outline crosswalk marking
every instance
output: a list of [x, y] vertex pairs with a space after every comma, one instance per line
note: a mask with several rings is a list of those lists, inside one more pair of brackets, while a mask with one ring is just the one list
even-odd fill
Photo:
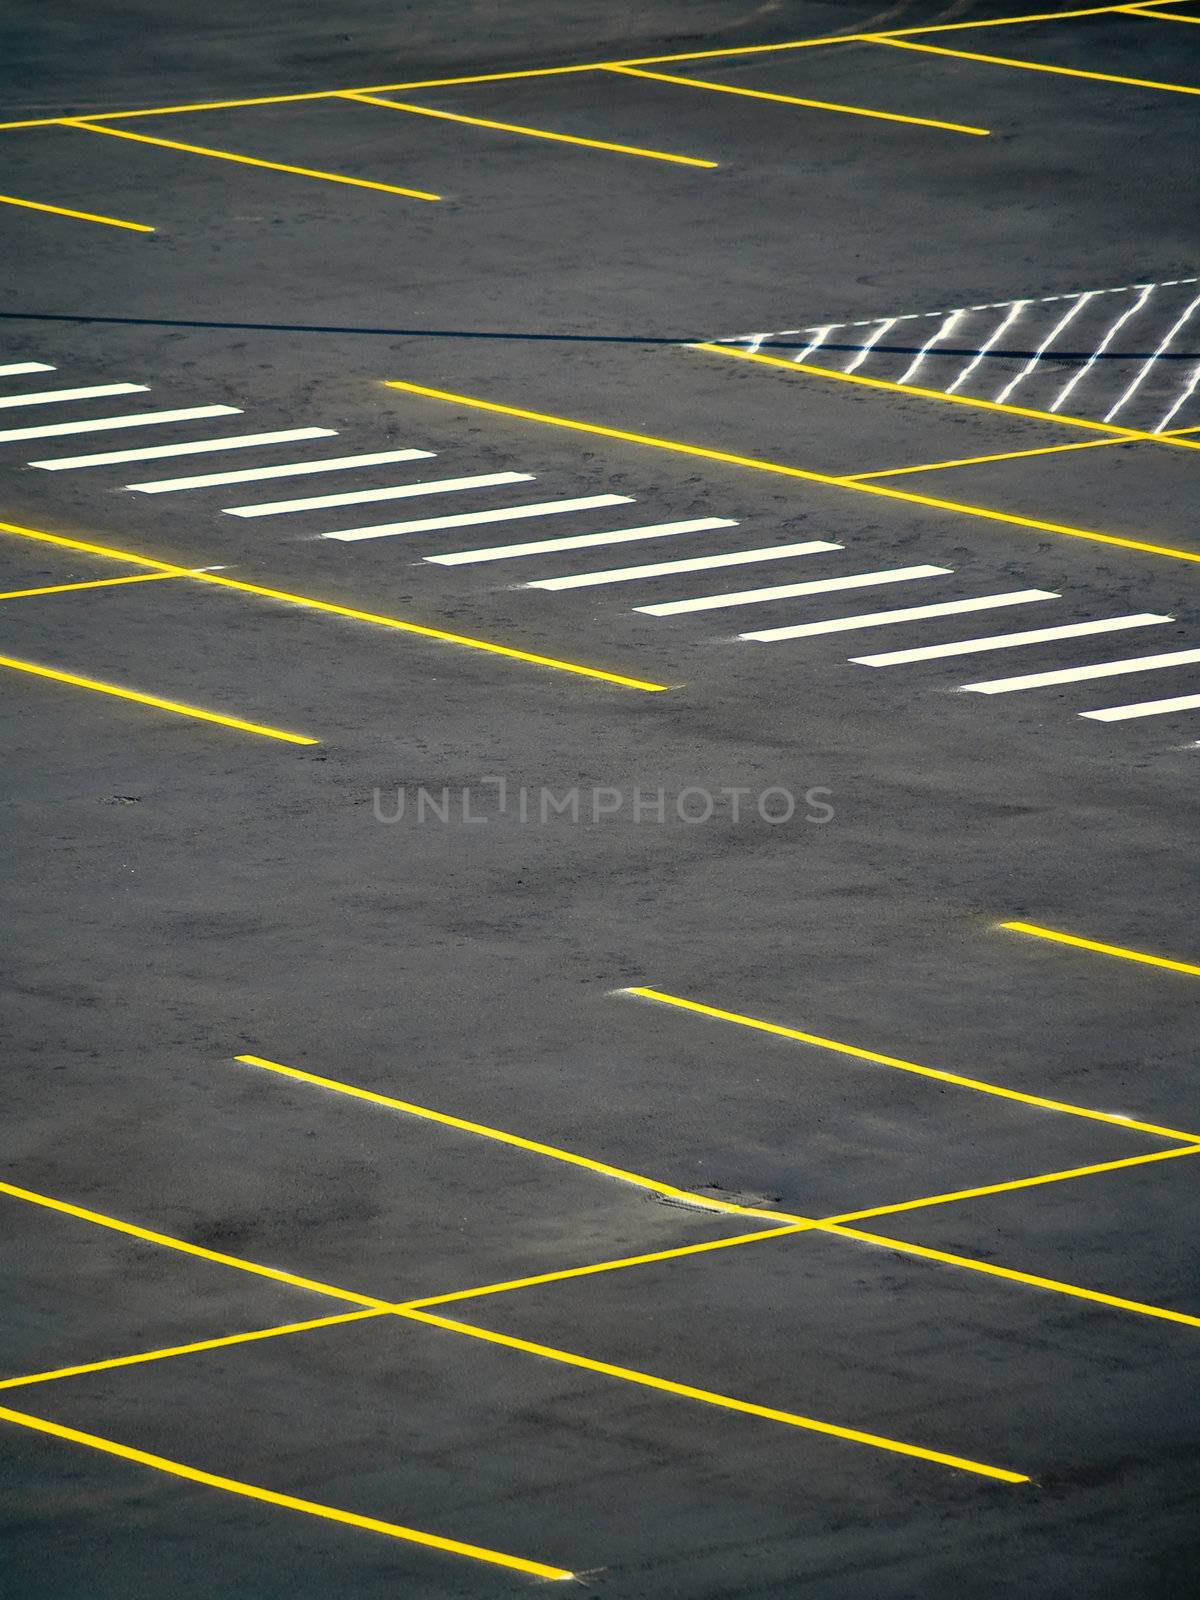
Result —
[[764, 642], [772, 642], [894, 624], [1059, 598], [1058, 592], [1030, 589], [920, 606], [900, 608], [739, 634], [740, 639]]
[[47, 372], [57, 370], [51, 365], [38, 362], [18, 362], [0, 365], [0, 377], [17, 376], [30, 374], [38, 372]]
[[808, 541], [800, 543], [694, 558], [685, 558], [646, 565], [586, 573], [533, 581], [523, 586], [532, 589], [561, 590], [623, 582], [677, 573], [707, 570], [839, 550], [843, 545], [827, 541]]
[[1102, 619], [916, 648], [876, 654], [851, 659], [855, 664], [883, 667], [989, 651], [1165, 623], [1175, 620], [1172, 616], [1146, 613]]
[[1079, 713], [1082, 717], [1107, 722], [1119, 721], [1189, 710], [1200, 709], [1200, 693], [1153, 701], [1137, 703]]
[[736, 519], [702, 518], [650, 525], [586, 535], [572, 536], [434, 555], [423, 558], [428, 562], [441, 565], [461, 565], [554, 553], [560, 551], [594, 547], [738, 526]]
[[[127, 484], [126, 489], [145, 494], [157, 494], [237, 483], [296, 476], [305, 476], [420, 459], [431, 459], [436, 452], [418, 449], [399, 449], [374, 453], [295, 462], [186, 477]], [[333, 430], [295, 430], [304, 435], [329, 433]], [[258, 435], [259, 442], [273, 437], [281, 441], [290, 435]]]
[[963, 691], [990, 694], [1013, 692], [1028, 689], [1185, 665], [1200, 662], [1200, 649], [1191, 649], [1168, 653], [1026, 675], [959, 686]]
[[337, 436], [337, 430], [319, 427], [301, 427], [286, 430], [211, 438], [187, 442], [125, 450], [30, 461], [28, 465], [49, 471], [69, 470], [147, 460], [254, 447]]
[[138, 392], [148, 392], [149, 385], [121, 382], [83, 387], [0, 396], [0, 408], [36, 406], [82, 399], [107, 397]]
[[356, 504], [380, 502], [478, 488], [492, 487], [534, 481], [534, 474], [507, 471], [495, 473], [426, 481], [403, 485], [309, 497], [285, 501], [251, 504], [224, 508], [225, 514], [248, 518], [277, 515]]
[[921, 565], [771, 587], [747, 591], [712, 595], [633, 608], [644, 614], [663, 616], [752, 604], [774, 600], [918, 579], [949, 574], [953, 569], [930, 565]]
[[241, 408], [225, 405], [210, 405], [180, 409], [109, 417], [0, 431], [0, 442], [5, 442], [164, 424], [209, 417], [241, 414]]
[[631, 496], [606, 494], [565, 500], [535, 503], [486, 511], [357, 528], [322, 534], [323, 538], [350, 542], [414, 532], [420, 532], [593, 509], [632, 502]]

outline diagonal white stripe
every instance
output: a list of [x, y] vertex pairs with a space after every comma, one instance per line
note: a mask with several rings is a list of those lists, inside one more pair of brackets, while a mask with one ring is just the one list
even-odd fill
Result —
[[0, 400], [0, 408], [36, 406], [82, 399], [107, 397], [138, 392], [148, 392], [149, 385], [120, 382], [116, 383], [2, 396]]
[[680, 573], [715, 569], [838, 550], [843, 548], [840, 544], [824, 541], [810, 541], [801, 543], [694, 558], [686, 558], [639, 566], [592, 572], [532, 581], [522, 587], [550, 590], [560, 590], [616, 583]]
[[716, 518], [701, 518], [584, 535], [571, 536], [427, 556], [426, 561], [441, 565], [460, 565], [553, 553], [561, 551], [595, 547], [737, 526], [736, 520]]
[[[127, 484], [126, 489], [145, 494], [157, 494], [236, 483], [317, 474], [433, 457], [435, 453], [418, 449], [400, 449], [370, 454], [317, 459], [193, 476]], [[259, 435], [258, 440], [281, 439], [287, 435]], [[332, 430], [311, 430], [315, 434]], [[297, 430], [300, 434], [307, 434], [310, 430]]]
[[52, 471], [69, 470], [138, 461], [253, 447], [268, 444], [294, 442], [322, 437], [336, 437], [336, 430], [317, 427], [303, 427], [271, 432], [220, 437], [173, 444], [60, 458], [50, 458], [28, 462], [30, 466]]
[[1200, 709], [1200, 693], [1153, 701], [1137, 703], [1079, 713], [1083, 717], [1106, 722], [1119, 721], [1196, 709]]
[[320, 537], [349, 542], [408, 533], [557, 514], [632, 502], [632, 497], [610, 494], [558, 501], [544, 502], [486, 511], [397, 523], [378, 525], [326, 533]]
[[989, 694], [1014, 692], [1041, 687], [1187, 665], [1200, 662], [1200, 648], [1083, 666], [959, 686], [962, 691]]
[[853, 663], [877, 667], [893, 666], [912, 662], [947, 658], [1076, 637], [1111, 632], [1174, 621], [1174, 617], [1157, 614], [1134, 614], [1125, 616], [1057, 626], [852, 658]]
[[738, 636], [743, 639], [764, 642], [772, 642], [921, 620], [1044, 600], [1060, 598], [1059, 593], [1032, 589], [927, 605], [860, 614], [814, 622], [744, 633]]
[[724, 593], [633, 608], [644, 614], [665, 616], [752, 604], [782, 599], [913, 580], [940, 575], [948, 575], [952, 569], [929, 565], [892, 569], [732, 593]]
[[157, 412], [151, 412], [0, 431], [0, 442], [11, 441], [166, 424], [200, 418], [241, 414], [241, 408], [224, 405], [212, 405]]
[[427, 481], [397, 486], [316, 496], [284, 501], [243, 505], [224, 509], [224, 513], [244, 518], [251, 518], [366, 503], [374, 503], [458, 491], [466, 489], [492, 487], [533, 481], [533, 474], [507, 471], [496, 473]]

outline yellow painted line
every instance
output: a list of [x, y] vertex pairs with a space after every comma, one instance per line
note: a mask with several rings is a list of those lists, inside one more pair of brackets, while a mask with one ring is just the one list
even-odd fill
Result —
[[198, 720], [297, 745], [311, 746], [319, 743], [316, 739], [172, 701], [26, 661], [0, 655], [0, 667], [24, 673]]
[[613, 66], [604, 70], [617, 74], [671, 84], [742, 96], [760, 100], [834, 112], [884, 121], [909, 124], [972, 135], [987, 136], [991, 130], [973, 126], [806, 98], [650, 71], [628, 66]]
[[836, 1425], [796, 1413], [755, 1404], [632, 1369], [597, 1360], [423, 1312], [408, 1313], [415, 1320], [512, 1349], [672, 1395], [735, 1412], [950, 1467], [973, 1474], [1013, 1484], [1028, 1482], [1028, 1476], [966, 1458], [906, 1443], [888, 1437]]
[[147, 233], [156, 232], [153, 227], [107, 216], [6, 195], [0, 195], [0, 203], [33, 210], [92, 222], [126, 230]]
[[1190, 1144], [1200, 1141], [1200, 1136], [1122, 1116], [1023, 1092], [969, 1077], [937, 1069], [796, 1029], [716, 1007], [648, 987], [637, 986], [624, 989], [620, 992], [760, 1032], [829, 1050], [835, 1053], [1020, 1103], [1108, 1124]]
[[24, 589], [0, 593], [0, 601], [124, 585], [173, 578], [177, 574], [155, 572], [103, 580], [98, 580]]
[[1200, 965], [1183, 962], [1068, 934], [1021, 921], [1010, 921], [997, 924], [1003, 929], [1098, 953], [1189, 975], [1200, 977]]
[[[551, 68], [524, 69], [336, 89], [182, 104], [90, 114], [90, 122], [299, 102], [332, 98], [348, 93], [360, 94], [549, 77], [628, 66], [756, 55], [921, 34], [1088, 17], [1128, 10], [1124, 4], [1113, 4], [1056, 12], [1045, 12], [967, 22], [921, 26], [875, 34], [841, 33], [771, 44], [702, 50], [568, 65]], [[0, 130], [70, 124], [69, 117], [49, 117], [0, 122]]]
[[187, 1344], [61, 1368], [0, 1380], [0, 1390], [17, 1388], [136, 1365], [319, 1329], [386, 1315], [386, 1311], [370, 1309], [348, 1312], [311, 1320], [275, 1326], [265, 1329], [216, 1337]]
[[361, 91], [345, 91], [338, 97], [403, 112], [561, 143], [700, 168], [715, 169], [718, 163], [650, 149], [553, 132], [406, 103], [400, 103]]
[[[1112, 438], [1093, 440], [964, 458], [923, 463], [848, 475], [847, 482], [858, 482], [911, 474], [946, 470], [1003, 461], [1083, 450], [1133, 444], [1141, 441]], [[1185, 433], [1198, 432], [1200, 428], [1174, 430], [1175, 436]]]
[[1132, 1157], [951, 1192], [865, 1209], [822, 1219], [813, 1226], [823, 1227], [829, 1224], [843, 1224], [1016, 1191], [1175, 1159], [1200, 1153], [1200, 1144], [1190, 1144], [1163, 1151], [1156, 1151]]
[[[898, 1247], [906, 1254], [1064, 1295], [1069, 1297], [1152, 1318], [1200, 1328], [1200, 1317], [1119, 1297], [981, 1261], [921, 1246], [902, 1243]], [[865, 1243], [896, 1248], [896, 1242], [857, 1229], [830, 1224], [824, 1226], [824, 1231]]]
[[221, 573], [185, 567], [107, 546], [0, 521], [0, 532], [149, 568], [166, 575], [188, 577], [201, 582], [322, 613], [358, 621], [608, 683], [647, 692], [665, 692], [670, 686], [545, 656], [376, 613], [229, 578]]
[[1119, 9], [1126, 14], [1145, 17], [1155, 20], [1166, 20], [1185, 23], [1200, 24], [1200, 18], [1193, 16], [1188, 16], [1166, 11], [1137, 6], [1123, 6]]
[[245, 155], [117, 129], [81, 119], [62, 119], [62, 125], [108, 136], [265, 169], [427, 201], [438, 201], [440, 196], [429, 192], [251, 157]]
[[214, 1489], [371, 1532], [541, 1578], [566, 1580], [575, 1576], [569, 1571], [509, 1554], [285, 1494], [212, 1473], [96, 1435], [78, 1430], [23, 1412], [0, 1408], [1, 1420]]
[[690, 347], [699, 351], [855, 385], [974, 409], [1011, 415], [1105, 434], [1115, 441], [1136, 440], [1172, 445], [1192, 450], [1200, 450], [1200, 442], [1181, 440], [1178, 434], [1193, 430], [1176, 430], [1169, 433], [1157, 434], [1067, 414], [1059, 414], [871, 377], [755, 352], [742, 351], [726, 344], [702, 343]]
[[[1038, 530], [1200, 564], [1200, 552], [1192, 552], [963, 503], [904, 491], [719, 450], [532, 411], [492, 401], [397, 380], [389, 380], [385, 387], [542, 424], [796, 479], [874, 495], [1005, 524]], [[1147, 435], [1164, 443], [1164, 436]]]
[[1193, 96], [1200, 95], [1200, 86], [1188, 86], [1081, 69], [1077, 69], [1025, 60], [951, 49], [878, 35], [866, 35], [869, 41], [897, 48], [948, 57], [1080, 79], [1113, 83]]
[[787, 1216], [776, 1211], [758, 1210], [703, 1196], [573, 1152], [360, 1087], [312, 1073], [252, 1054], [243, 1054], [234, 1058], [237, 1062], [258, 1067], [301, 1082], [484, 1138], [593, 1172], [601, 1176], [632, 1184], [646, 1190], [718, 1213], [767, 1217], [783, 1222], [806, 1223], [807, 1219]]

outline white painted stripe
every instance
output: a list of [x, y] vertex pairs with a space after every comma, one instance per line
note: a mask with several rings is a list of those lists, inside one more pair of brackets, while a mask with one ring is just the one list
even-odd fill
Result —
[[856, 371], [863, 363], [881, 337], [894, 326], [897, 319], [893, 317], [883, 320], [870, 337], [862, 346], [859, 352], [843, 370], [848, 373]]
[[824, 541], [807, 542], [694, 558], [688, 558], [620, 569], [613, 569], [533, 581], [522, 587], [550, 590], [561, 590], [615, 583], [679, 573], [707, 570], [839, 550], [843, 548], [840, 544]]
[[949, 574], [952, 570], [938, 566], [926, 565], [907, 567], [732, 593], [714, 595], [633, 608], [645, 614], [664, 616], [758, 603], [807, 595], [865, 587]]
[[861, 614], [741, 634], [742, 639], [766, 642], [814, 636], [972, 612], [1006, 606], [1059, 598], [1059, 593], [1032, 589], [961, 600]]
[[0, 396], [0, 408], [34, 406], [90, 398], [99, 398], [138, 392], [148, 392], [148, 385], [123, 382], [66, 389]]
[[224, 405], [210, 405], [157, 412], [151, 412], [0, 431], [0, 442], [12, 441], [173, 423], [180, 421], [217, 416], [241, 414], [241, 408]]
[[1093, 295], [1089, 292], [1076, 298], [1059, 321], [1046, 336], [1022, 369], [1008, 382], [996, 397], [996, 403], [1004, 403], [1021, 382], [1033, 371], [1052, 343], [1074, 318], [1089, 302]]
[[254, 447], [269, 444], [296, 442], [322, 437], [337, 437], [337, 430], [318, 427], [302, 427], [280, 431], [230, 436], [128, 450], [31, 461], [28, 465], [51, 471], [68, 470], [113, 464]]
[[1152, 431], [1159, 434], [1165, 429], [1185, 403], [1190, 399], [1200, 382], [1200, 364], [1196, 365], [1191, 374], [1190, 379], [1177, 398], [1157, 425]]
[[963, 691], [990, 694], [1004, 693], [1144, 671], [1157, 670], [1200, 662], [1200, 648], [1026, 675], [959, 686]]
[[1138, 299], [1123, 311], [1111, 325], [1089, 359], [1068, 381], [1048, 409], [1052, 412], [1057, 412], [1076, 386], [1092, 368], [1097, 360], [1107, 349], [1112, 340], [1124, 324], [1143, 307], [1156, 286], [1154, 282], [1130, 287], [1140, 287], [1142, 291]]
[[1140, 717], [1160, 715], [1181, 711], [1200, 709], [1200, 693], [1158, 700], [1131, 704], [1079, 713], [1083, 717], [1107, 722], [1127, 720]]
[[1051, 627], [871, 655], [851, 659], [854, 663], [876, 667], [899, 665], [911, 662], [938, 659], [1069, 638], [1117, 631], [1173, 621], [1174, 617], [1158, 614], [1135, 614], [1126, 616]]
[[703, 518], [651, 525], [587, 535], [572, 536], [428, 556], [423, 560], [439, 565], [461, 565], [623, 543], [736, 526], [737, 520], [714, 518]]
[[901, 384], [909, 383], [921, 366], [927, 352], [934, 346], [951, 333], [964, 313], [964, 309], [958, 309], [949, 313], [942, 324], [924, 345], [901, 377], [897, 381]]
[[632, 497], [608, 494], [581, 498], [537, 503], [486, 511], [357, 528], [322, 534], [323, 538], [349, 542], [416, 532], [557, 514], [632, 502]]
[[404, 485], [265, 503], [249, 504], [224, 509], [225, 514], [248, 518], [276, 515], [357, 504], [379, 502], [459, 491], [464, 489], [492, 487], [534, 481], [533, 474], [506, 471], [497, 473], [418, 482]]
[[814, 330], [814, 336], [807, 345], [791, 358], [796, 362], [801, 363], [805, 362], [824, 341], [837, 325], [826, 325]]
[[1188, 305], [1165, 335], [1156, 349], [1140, 369], [1124, 393], [1105, 416], [1104, 421], [1109, 422], [1119, 413], [1140, 387], [1161, 354], [1165, 352], [1177, 334], [1191, 317], [1200, 303], [1200, 293]]
[[[318, 474], [434, 457], [435, 452], [418, 449], [400, 449], [370, 454], [318, 459], [194, 476], [127, 484], [126, 489], [146, 494], [155, 494], [235, 483]], [[315, 433], [323, 433], [331, 430], [311, 430]]]
[[37, 362], [19, 362], [4, 365], [0, 365], [0, 377], [24, 375], [39, 372], [47, 372], [57, 370], [53, 365]]
[[1011, 304], [1005, 317], [999, 321], [992, 333], [979, 348], [970, 362], [960, 370], [957, 376], [946, 388], [945, 393], [955, 393], [959, 388], [1028, 305], [1030, 301], [1018, 300]]

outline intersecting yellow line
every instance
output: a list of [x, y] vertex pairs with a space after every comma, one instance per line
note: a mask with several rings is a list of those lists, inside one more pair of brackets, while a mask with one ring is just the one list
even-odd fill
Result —
[[542, 1578], [565, 1580], [575, 1577], [572, 1572], [542, 1563], [282, 1493], [209, 1472], [181, 1462], [23, 1412], [0, 1407], [0, 1420], [196, 1483], [242, 1497], [338, 1523], [386, 1535], [392, 1538]]
[[1142, 87], [1158, 91], [1170, 92], [1192, 96], [1200, 95], [1200, 86], [1188, 86], [1088, 70], [1078, 69], [1020, 59], [950, 49], [877, 34], [861, 36], [868, 42], [941, 56], [1080, 79]]
[[1003, 929], [1121, 959], [1200, 977], [1200, 965], [1178, 961], [1065, 933], [1022, 921], [1007, 921], [997, 925]]
[[510, 659], [645, 692], [664, 692], [669, 686], [518, 649], [376, 613], [233, 579], [218, 571], [186, 567], [99, 544], [0, 521], [0, 532], [59, 547], [149, 568], [166, 576], [178, 576], [328, 615], [333, 615]]
[[[980, 456], [914, 464], [847, 475], [847, 482], [857, 482], [967, 467], [984, 464], [1069, 452], [1135, 444], [1141, 441], [1118, 438], [1105, 438], [989, 454]], [[1193, 426], [1183, 429], [1173, 430], [1158, 437], [1165, 438], [1178, 437], [1200, 431], [1200, 427]]]
[[888, 122], [908, 124], [971, 135], [988, 136], [991, 130], [975, 126], [805, 98], [647, 70], [630, 66], [612, 66], [603, 70], [617, 74], [686, 87], [696, 88], [766, 101], [822, 110]]
[[[1200, 552], [1192, 552], [927, 495], [912, 493], [878, 484], [820, 472], [724, 451], [550, 414], [400, 380], [387, 380], [384, 387], [532, 422], [734, 466], [997, 522], [1200, 564]], [[1165, 436], [1147, 435], [1163, 442], [1187, 443], [1183, 441], [1165, 441]], [[826, 376], [847, 376], [813, 368]], [[728, 354], [726, 347], [712, 347]]]
[[1190, 1145], [1200, 1141], [1199, 1135], [1024, 1092], [898, 1058], [790, 1027], [724, 1009], [645, 986], [634, 986], [619, 992], [764, 1033], [810, 1045], [839, 1054], [973, 1090], [984, 1094], [1160, 1137], [1180, 1141]]
[[521, 135], [527, 137], [705, 169], [716, 169], [717, 162], [617, 143], [570, 135], [461, 114], [410, 103], [402, 103], [363, 91], [342, 91], [339, 98], [422, 116]]
[[0, 195], [0, 203], [22, 208], [101, 224], [124, 230], [146, 233], [155, 233], [154, 227], [103, 215], [7, 195]]
[[112, 128], [97, 122], [74, 118], [63, 118], [61, 125], [118, 138], [249, 166], [297, 175], [338, 184], [373, 190], [425, 201], [439, 201], [441, 196], [429, 192], [313, 169], [261, 159], [240, 154]]
[[0, 593], [0, 601], [119, 586], [174, 578], [177, 574], [152, 572], [102, 580], [96, 580], [30, 588]]
[[1171, 11], [1155, 9], [1148, 6], [1131, 5], [1118, 8], [1124, 13], [1136, 16], [1140, 16], [1156, 20], [1166, 20], [1183, 23], [1200, 24], [1200, 17], [1183, 15]]

